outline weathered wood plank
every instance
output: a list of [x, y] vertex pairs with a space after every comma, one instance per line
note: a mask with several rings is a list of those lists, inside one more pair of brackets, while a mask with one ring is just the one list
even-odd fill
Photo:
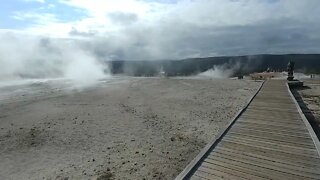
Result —
[[320, 177], [320, 172], [315, 168], [305, 168], [297, 166], [293, 166], [276, 161], [272, 161], [265, 159], [258, 158], [253, 156], [249, 156], [242, 154], [235, 153], [227, 151], [223, 151], [219, 150], [221, 151], [214, 151], [208, 156], [212, 158], [216, 156], [230, 158], [236, 161], [239, 161], [262, 167], [273, 170], [279, 171], [284, 173], [288, 173], [294, 175], [302, 176], [310, 178], [315, 178]]
[[266, 107], [253, 106], [248, 108], [249, 112], [251, 110], [258, 110], [265, 111], [266, 113], [273, 114], [271, 113], [275, 111], [291, 114], [291, 113], [295, 113], [297, 112], [296, 109], [282, 109], [278, 108]]
[[274, 142], [267, 140], [261, 140], [250, 138], [246, 138], [234, 136], [224, 136], [226, 137], [222, 140], [225, 141], [236, 143], [239, 143], [257, 147], [267, 149], [271, 149], [279, 151], [286, 152], [290, 150], [290, 153], [301, 154], [302, 154], [305, 156], [313, 157], [314, 158], [318, 156], [316, 151], [315, 148], [307, 147], [302, 147], [284, 144], [283, 144], [279, 142]]
[[291, 103], [280, 103], [282, 102], [274, 103], [268, 103], [264, 102], [254, 101], [255, 102], [251, 103], [251, 106], [264, 107], [268, 107], [272, 106], [274, 108], [289, 109], [295, 109], [296, 107]]
[[264, 153], [251, 152], [238, 150], [226, 148], [227, 147], [217, 147], [213, 152], [217, 151], [233, 153], [237, 155], [240, 155], [252, 157], [268, 161], [280, 163], [286, 165], [286, 167], [291, 168], [299, 168], [306, 169], [306, 171], [315, 172], [319, 172], [320, 165], [318, 161], [317, 163], [316, 160], [309, 164], [307, 163], [303, 163], [300, 161], [298, 161], [292, 160], [286, 157], [287, 158], [283, 158], [268, 156], [268, 154]]
[[280, 127], [284, 129], [292, 129], [292, 131], [299, 130], [301, 130], [303, 126], [291, 125], [286, 125], [281, 123], [280, 125], [280, 123], [264, 122], [257, 122], [259, 121], [254, 122], [250, 121], [252, 122], [244, 121], [239, 121], [236, 123], [243, 124], [249, 124], [259, 126], [264, 125], [272, 127], [273, 126]]
[[227, 178], [236, 179], [264, 179], [264, 178], [248, 173], [241, 171], [241, 170], [229, 168], [228, 166], [222, 164], [212, 163], [206, 161], [205, 160], [199, 168], [200, 169], [206, 168], [205, 170], [209, 172], [212, 171], [213, 174], [215, 171], [219, 171], [220, 173], [224, 173], [220, 175], [225, 175], [223, 178], [229, 179]]
[[[303, 128], [303, 124], [301, 123], [297, 123], [293, 121], [284, 121], [276, 119], [271, 120], [267, 119], [263, 120], [264, 119], [253, 118], [247, 119], [249, 118], [242, 118], [238, 119], [238, 122], [251, 123], [257, 123], [269, 125], [274, 125], [278, 126], [277, 124], [281, 125], [282, 127], [281, 129], [285, 130], [288, 128], [283, 128], [283, 126], [288, 127], [297, 127], [301, 130], [306, 130]], [[264, 126], [262, 127], [267, 127], [265, 126]], [[238, 126], [238, 123], [237, 124]]]
[[225, 137], [229, 137], [233, 138], [234, 136], [240, 139], [255, 141], [263, 141], [265, 142], [279, 144], [288, 146], [292, 146], [297, 147], [314, 149], [315, 147], [312, 141], [313, 140], [306, 141], [302, 141], [298, 138], [280, 137], [260, 135], [255, 134], [251, 134], [240, 132], [234, 133], [236, 132], [229, 132], [227, 136]]
[[226, 167], [228, 167], [231, 169], [236, 170], [241, 172], [245, 172], [252, 175], [259, 176], [263, 178], [272, 179], [309, 179], [302, 176], [297, 176], [277, 171], [264, 168], [260, 166], [257, 166], [242, 162], [233, 160], [234, 159], [229, 158], [225, 158], [217, 156], [214, 156], [214, 160], [209, 157], [205, 159], [205, 162], [212, 164], [219, 165]]
[[214, 175], [215, 174], [210, 174], [203, 172], [199, 170], [189, 179], [193, 180], [191, 179], [200, 180], [214, 180], [216, 179], [221, 180], [223, 179], [219, 177]]
[[270, 131], [270, 129], [256, 129], [258, 128], [253, 129], [244, 127], [235, 127], [230, 130], [230, 133], [235, 132], [241, 132], [247, 134], [257, 135], [266, 136], [272, 136], [283, 137], [288, 138], [286, 137], [293, 138], [300, 138], [301, 141], [305, 141], [308, 142], [308, 141], [313, 144], [313, 142], [311, 138], [307, 136], [306, 137], [306, 133], [294, 133], [286, 131]]
[[287, 128], [287, 127], [285, 128], [274, 125], [262, 124], [256, 124], [248, 122], [243, 122], [245, 123], [238, 123], [233, 127], [236, 128], [244, 128], [255, 129], [264, 130], [268, 130], [276, 132], [286, 132], [291, 134], [295, 133], [300, 134], [306, 134], [307, 137], [308, 135], [308, 131], [305, 129], [301, 129]]
[[292, 151], [288, 151], [288, 149], [272, 148], [264, 146], [259, 146], [255, 144], [243, 142], [244, 141], [239, 141], [226, 139], [222, 139], [224, 140], [220, 142], [219, 146], [224, 147], [231, 149], [238, 150], [242, 149], [249, 152], [259, 153], [260, 152], [264, 154], [268, 154], [269, 156], [281, 158], [284, 157], [282, 156], [292, 159], [300, 158], [303, 162], [313, 162], [313, 161], [317, 162], [320, 160], [315, 158], [314, 153], [310, 154], [312, 155], [299, 151], [301, 152]]
[[206, 178], [199, 175], [199, 172], [195, 172], [198, 174], [194, 174], [190, 179], [191, 180], [210, 180], [214, 178], [211, 176], [209, 177], [211, 178]]
[[[268, 121], [268, 120], [272, 121], [281, 122], [281, 121], [286, 122], [293, 122], [302, 121], [293, 117], [278, 115], [270, 115], [268, 116], [267, 114], [249, 113], [245, 113], [247, 114], [243, 114], [240, 119], [245, 119], [243, 120], [248, 119], [257, 119]], [[264, 117], [266, 117], [267, 115], [267, 118], [264, 119]]]
[[261, 123], [266, 123], [270, 124], [268, 123], [278, 124], [284, 126], [299, 126], [299, 128], [304, 126], [304, 124], [302, 123], [298, 123], [294, 121], [290, 121], [278, 119], [274, 119], [272, 120], [268, 119], [264, 119], [264, 120], [260, 118], [241, 118], [237, 120], [239, 121], [237, 122], [251, 122], [256, 123], [254, 122]]
[[243, 116], [241, 117], [245, 117], [247, 116], [251, 117], [251, 116], [255, 117], [259, 117], [264, 118], [262, 117], [275, 118], [284, 118], [296, 120], [301, 120], [298, 115], [294, 114], [279, 113], [279, 112], [268, 113], [260, 111], [250, 110], [252, 111], [247, 111], [241, 115]]
[[198, 169], [201, 174], [206, 177], [205, 175], [213, 175], [222, 179], [239, 179], [244, 180], [243, 176], [239, 175], [239, 173], [230, 171], [231, 170], [226, 169], [222, 167], [217, 167], [219, 166], [214, 167], [210, 164], [203, 163]]

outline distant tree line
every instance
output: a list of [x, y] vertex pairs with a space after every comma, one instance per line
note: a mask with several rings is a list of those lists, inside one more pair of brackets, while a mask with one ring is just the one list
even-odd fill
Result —
[[296, 71], [307, 73], [320, 74], [320, 54], [288, 54], [286, 55], [262, 55], [240, 56], [206, 57], [208, 58], [195, 58], [179, 60], [150, 61], [125, 61], [121, 60], [108, 62], [110, 70], [112, 74], [123, 74], [133, 76], [156, 76], [162, 73], [168, 76], [188, 76], [197, 74], [211, 69], [215, 66], [222, 66], [225, 68], [234, 70], [232, 76], [245, 75], [254, 72], [262, 72], [268, 69], [268, 68], [275, 71], [285, 71], [288, 63], [291, 60], [295, 62], [296, 66]]

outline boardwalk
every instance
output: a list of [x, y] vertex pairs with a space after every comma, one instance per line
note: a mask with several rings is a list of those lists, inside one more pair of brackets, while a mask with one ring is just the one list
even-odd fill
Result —
[[251, 102], [248, 107], [241, 112], [224, 132], [222, 133], [197, 156], [176, 179], [279, 179], [320, 179], [320, 170], [319, 141], [316, 137], [312, 129], [300, 110], [288, 89], [285, 81], [270, 80], [264, 83], [261, 89]]

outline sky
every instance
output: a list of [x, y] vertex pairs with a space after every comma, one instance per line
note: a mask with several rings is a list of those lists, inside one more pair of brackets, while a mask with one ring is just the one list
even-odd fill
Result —
[[[2, 55], [11, 52], [25, 52], [27, 57], [34, 56], [44, 57], [38, 54], [45, 52], [54, 56], [56, 51], [65, 51], [69, 49], [79, 49], [99, 60], [149, 60], [178, 59], [198, 57], [234, 55], [248, 55], [266, 53], [270, 54], [297, 53], [320, 53], [320, 1], [316, 0], [2, 0], [0, 8], [0, 38], [2, 45], [0, 45], [0, 58], [7, 58], [11, 55]], [[26, 50], [24, 45], [29, 45], [34, 48]], [[17, 62], [23, 61], [23, 53]]]

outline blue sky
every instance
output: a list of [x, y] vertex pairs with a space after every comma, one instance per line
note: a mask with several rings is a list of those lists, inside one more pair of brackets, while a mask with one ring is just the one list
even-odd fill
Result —
[[84, 10], [73, 7], [67, 5], [54, 0], [47, 0], [43, 2], [34, 0], [35, 1], [15, 0], [11, 0], [9, 1], [5, 1], [1, 3], [0, 10], [0, 29], [23, 29], [28, 27], [34, 25], [34, 18], [18, 19], [14, 17], [19, 13], [22, 15], [25, 14], [51, 14], [56, 17], [58, 21], [63, 22], [70, 22], [78, 20], [86, 16], [86, 12]]

